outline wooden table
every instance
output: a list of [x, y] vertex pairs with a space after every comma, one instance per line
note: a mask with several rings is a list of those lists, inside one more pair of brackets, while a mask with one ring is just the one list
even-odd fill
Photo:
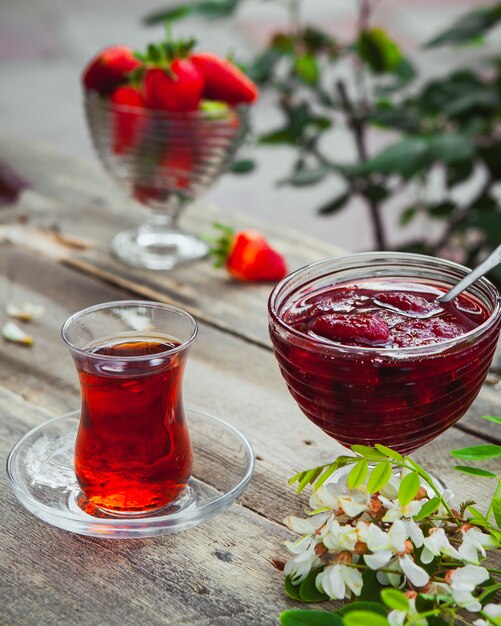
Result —
[[[50, 417], [79, 407], [79, 388], [74, 367], [59, 335], [60, 326], [72, 312], [95, 303], [133, 297], [178, 304], [195, 315], [200, 324], [200, 334], [192, 350], [185, 378], [185, 400], [238, 426], [251, 440], [257, 458], [256, 472], [245, 494], [228, 511], [189, 531], [145, 540], [119, 541], [84, 538], [44, 524], [25, 511], [10, 492], [4, 472], [0, 477], [0, 623], [9, 625], [184, 624], [277, 624], [280, 611], [296, 605], [283, 594], [284, 540], [291, 537], [281, 520], [290, 513], [299, 514], [307, 496], [296, 496], [286, 483], [293, 472], [334, 458], [341, 448], [303, 417], [286, 390], [272, 354], [267, 333], [266, 301], [271, 287], [236, 284], [205, 260], [165, 273], [129, 269], [109, 257], [108, 242], [113, 234], [140, 217], [99, 168], [58, 156], [45, 149], [3, 141], [0, 156], [29, 185], [15, 204], [0, 209], [0, 238], [12, 243], [1, 247], [2, 298], [43, 303], [47, 314], [29, 329], [37, 343], [31, 349], [0, 342], [0, 452], [3, 462], [14, 443], [28, 430]], [[449, 449], [500, 439], [500, 429], [476, 417], [482, 414], [501, 415], [498, 377], [494, 372], [470, 411], [459, 424], [414, 455], [442, 476], [457, 494], [473, 497], [483, 506], [491, 484], [454, 471]], [[288, 229], [259, 226], [288, 257], [291, 269], [336, 253], [335, 248]], [[254, 225], [250, 219], [201, 204], [187, 212], [183, 225], [197, 232], [209, 232], [211, 223], [219, 219], [237, 227]]]

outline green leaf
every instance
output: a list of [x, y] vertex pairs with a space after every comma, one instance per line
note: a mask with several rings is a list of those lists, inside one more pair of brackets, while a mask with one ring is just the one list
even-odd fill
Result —
[[316, 490], [320, 488], [325, 482], [338, 468], [338, 464], [335, 462], [326, 468], [317, 480], [314, 486], [314, 490]]
[[455, 466], [454, 469], [461, 472], [468, 474], [489, 478], [497, 478], [496, 474], [483, 469], [467, 466]]
[[356, 601], [342, 607], [335, 612], [337, 615], [344, 616], [349, 613], [355, 611], [367, 611], [379, 614], [386, 617], [387, 613], [387, 609], [380, 602], [362, 601]]
[[429, 144], [423, 138], [410, 136], [399, 141], [378, 154], [364, 163], [361, 167], [362, 173], [369, 174], [376, 172], [386, 174], [400, 174], [405, 179], [409, 179], [432, 162], [429, 151]]
[[281, 128], [264, 134], [259, 136], [258, 143], [263, 145], [288, 144], [294, 144], [294, 137], [292, 136], [289, 128]]
[[283, 57], [283, 53], [273, 46], [265, 50], [255, 57], [249, 66], [247, 72], [249, 77], [256, 82], [262, 84], [271, 80], [277, 62]]
[[378, 74], [390, 72], [395, 72], [403, 57], [398, 45], [389, 37], [385, 31], [379, 28], [372, 28], [374, 29], [365, 30], [360, 33], [358, 40], [356, 44], [356, 49], [360, 57], [369, 67], [374, 73]]
[[344, 626], [342, 619], [337, 615], [331, 612], [311, 610], [304, 610], [295, 609], [291, 610], [287, 610], [281, 613], [280, 618], [281, 623], [285, 626]]
[[415, 471], [404, 476], [400, 484], [398, 494], [398, 498], [399, 504], [403, 507], [410, 503], [414, 498], [418, 492], [420, 488], [420, 482], [419, 475]]
[[377, 613], [366, 611], [352, 611], [344, 616], [343, 619], [345, 626], [390, 626], [387, 618]]
[[440, 497], [435, 496], [423, 504], [420, 510], [417, 514], [413, 516], [414, 520], [418, 521], [423, 519], [434, 513], [440, 505], [441, 501]]
[[175, 21], [186, 17], [191, 14], [194, 9], [193, 5], [181, 5], [168, 9], [163, 9], [152, 13], [143, 18], [143, 23], [148, 26], [159, 23], [163, 23], [167, 21]]
[[373, 469], [371, 473], [367, 484], [367, 488], [370, 493], [374, 493], [381, 490], [388, 482], [392, 475], [392, 469], [390, 463], [386, 461], [379, 464]]
[[377, 450], [387, 457], [397, 461], [402, 462], [404, 461], [404, 457], [401, 454], [394, 450], [381, 444], [376, 444], [375, 447]]
[[294, 69], [295, 74], [306, 84], [313, 86], [317, 84], [320, 76], [320, 70], [315, 56], [311, 54], [305, 54], [295, 58]]
[[418, 208], [415, 206], [410, 206], [412, 207], [407, 207], [402, 213], [400, 217], [399, 222], [401, 226], [404, 226], [410, 223], [418, 213]]
[[323, 466], [317, 467], [304, 472], [301, 477], [297, 489], [298, 494], [309, 484], [315, 481], [323, 470]]
[[337, 212], [343, 208], [349, 200], [352, 195], [348, 192], [338, 196], [325, 204], [318, 209], [318, 214], [324, 216], [333, 214]]
[[376, 461], [385, 459], [386, 455], [380, 452], [375, 448], [359, 444], [355, 444], [351, 446], [352, 451], [359, 455], [363, 456], [365, 458], [370, 461]]
[[483, 522], [487, 522], [487, 521], [484, 515], [477, 509], [471, 505], [470, 504], [467, 508], [468, 511], [473, 514], [473, 520], [479, 520]]
[[405, 595], [405, 594], [396, 589], [388, 588], [382, 590], [381, 595], [382, 600], [389, 608], [393, 610], [404, 611], [408, 611], [410, 607], [409, 599]]
[[497, 4], [492, 7], [488, 7], [477, 9], [467, 13], [456, 20], [453, 25], [428, 42], [425, 47], [435, 47], [447, 44], [454, 45], [463, 45], [471, 42], [479, 38], [490, 29], [496, 25], [501, 18], [501, 6]]
[[315, 581], [317, 576], [323, 568], [320, 569], [316, 569], [310, 572], [306, 578], [301, 582], [299, 589], [300, 598], [302, 601], [311, 603], [316, 602], [324, 601], [329, 599], [326, 593], [321, 592], [316, 588]]
[[429, 216], [433, 218], [440, 218], [449, 217], [453, 213], [457, 206], [452, 202], [446, 201], [441, 203], [431, 205], [427, 207], [427, 211]]
[[492, 504], [492, 508], [493, 514], [497, 525], [501, 530], [501, 497], [495, 497], [497, 498], [493, 498]]
[[501, 456], [501, 446], [496, 444], [487, 444], [485, 445], [480, 445], [468, 447], [451, 451], [452, 456], [466, 460], [480, 460], [494, 458]]
[[367, 476], [368, 472], [368, 463], [366, 459], [360, 459], [354, 466], [351, 470], [347, 478], [347, 485], [350, 489], [354, 489], [362, 484], [365, 480]]
[[237, 174], [245, 174], [250, 172], [254, 170], [256, 165], [254, 160], [250, 159], [243, 159], [234, 162], [231, 167], [231, 172]]
[[501, 419], [500, 417], [490, 416], [480, 416], [480, 419], [486, 420], [501, 425]]
[[359, 601], [380, 603], [380, 594], [383, 587], [379, 582], [377, 578], [377, 572], [373, 570], [368, 569], [362, 574], [363, 582], [363, 586], [359, 597]]
[[466, 161], [464, 162], [458, 162], [447, 166], [447, 187], [450, 188], [465, 181], [467, 179], [472, 175], [474, 168], [474, 161]]
[[301, 601], [301, 597], [299, 591], [299, 585], [293, 585], [290, 576], [286, 576], [284, 583], [284, 588], [287, 595], [292, 599], [297, 601]]
[[466, 135], [457, 133], [443, 133], [432, 137], [429, 144], [430, 155], [435, 160], [441, 161], [447, 164], [451, 164], [472, 159], [475, 151], [474, 145], [470, 137]]
[[315, 184], [321, 181], [326, 175], [329, 170], [324, 166], [320, 166], [315, 168], [308, 168], [300, 169], [294, 173], [287, 179], [280, 182], [283, 184], [290, 184], [293, 186], [307, 186]]

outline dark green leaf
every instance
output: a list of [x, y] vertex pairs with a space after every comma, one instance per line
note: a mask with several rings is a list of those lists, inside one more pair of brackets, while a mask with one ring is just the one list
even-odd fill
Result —
[[420, 488], [420, 481], [419, 476], [416, 472], [412, 472], [406, 475], [405, 475], [400, 484], [398, 494], [398, 498], [399, 504], [403, 507], [410, 503], [414, 498], [418, 492]]
[[380, 28], [372, 28], [374, 29], [365, 30], [360, 33], [356, 46], [357, 51], [360, 57], [370, 68], [374, 73], [379, 74], [395, 71], [403, 57], [397, 44]]
[[409, 179], [420, 171], [432, 162], [430, 156], [428, 143], [423, 139], [419, 137], [407, 137], [392, 145], [364, 163], [361, 170], [366, 174], [376, 172], [386, 174], [401, 174], [405, 179]]
[[377, 578], [377, 572], [369, 569], [362, 573], [363, 585], [361, 593], [359, 597], [359, 601], [366, 601], [380, 603], [380, 595], [382, 587]]
[[370, 493], [374, 493], [381, 490], [388, 482], [392, 475], [392, 471], [391, 466], [389, 462], [381, 462], [372, 470], [367, 484], [367, 488]]
[[494, 458], [501, 456], [501, 446], [494, 444], [486, 444], [484, 445], [480, 445], [454, 450], [451, 453], [454, 457], [466, 460], [480, 460]]
[[289, 178], [281, 182], [286, 184], [290, 184], [294, 186], [306, 186], [315, 184], [321, 181], [325, 176], [329, 170], [323, 166], [319, 166], [319, 167], [307, 169], [301, 169], [297, 171]]
[[342, 619], [337, 615], [331, 612], [311, 610], [287, 610], [281, 613], [280, 618], [281, 623], [285, 626], [344, 626]]
[[489, 478], [496, 478], [496, 474], [483, 469], [467, 466], [455, 466], [454, 469], [461, 472], [468, 474]]
[[249, 65], [247, 73], [251, 79], [260, 84], [268, 82], [272, 77], [276, 64], [283, 55], [280, 51], [273, 47], [272, 47], [265, 50], [254, 58], [253, 62]]
[[404, 226], [410, 223], [417, 214], [418, 210], [419, 209], [415, 206], [410, 206], [412, 207], [407, 207], [402, 213], [399, 221], [400, 225]]
[[445, 133], [436, 135], [431, 139], [429, 147], [431, 156], [434, 160], [438, 160], [447, 164], [451, 164], [471, 159], [474, 154], [474, 146], [470, 136], [453, 133]]
[[389, 195], [389, 191], [385, 186], [381, 185], [370, 184], [364, 192], [364, 196], [377, 203], [381, 202], [386, 199]]
[[494, 26], [501, 18], [501, 6], [497, 4], [492, 7], [487, 7], [473, 10], [458, 18], [452, 26], [435, 37], [425, 45], [428, 47], [434, 47], [446, 44], [455, 45], [463, 45], [471, 42], [481, 36]]
[[282, 144], [284, 143], [289, 144], [294, 144], [294, 138], [291, 133], [289, 128], [283, 128], [261, 135], [258, 139], [259, 144], [267, 145]]
[[311, 54], [306, 54], [299, 56], [295, 59], [294, 68], [295, 74], [304, 82], [309, 85], [316, 85], [320, 76], [320, 70], [316, 58]]
[[479, 149], [479, 155], [485, 163], [491, 175], [496, 179], [501, 178], [501, 142], [493, 142], [491, 145]]
[[501, 419], [500, 417], [492, 416], [480, 416], [480, 419], [486, 420], [501, 425]]
[[351, 612], [356, 611], [367, 611], [379, 614], [386, 617], [387, 611], [384, 605], [379, 602], [363, 601], [356, 601], [342, 607], [334, 612], [338, 615], [343, 616]]
[[237, 174], [245, 174], [250, 172], [254, 170], [256, 165], [254, 160], [250, 159], [243, 159], [234, 162], [231, 167], [231, 172]]
[[353, 611], [346, 614], [343, 618], [344, 626], [390, 626], [387, 618], [377, 613], [365, 611]]
[[360, 459], [353, 467], [348, 475], [347, 480], [347, 485], [350, 489], [354, 489], [362, 484], [365, 480], [368, 474], [368, 463], [366, 459]]
[[501, 528], [501, 497], [497, 497], [493, 499], [492, 504], [492, 508], [495, 520], [498, 527], [499, 528]]
[[301, 597], [299, 591], [299, 585], [293, 585], [290, 576], [286, 576], [284, 583], [284, 587], [285, 591], [290, 598], [297, 601], [301, 601]]
[[151, 25], [168, 21], [175, 21], [186, 17], [193, 12], [193, 5], [181, 5], [168, 9], [164, 9], [152, 13], [143, 18], [143, 23], [146, 25]]
[[381, 126], [387, 128], [392, 128], [411, 133], [418, 131], [419, 127], [419, 118], [404, 105], [400, 106], [395, 106], [389, 103], [379, 103], [377, 107], [369, 114], [368, 121], [376, 126]]
[[420, 510], [413, 518], [417, 521], [422, 520], [435, 512], [441, 503], [441, 499], [437, 496], [435, 496], [423, 504]]
[[323, 601], [328, 600], [329, 597], [325, 593], [321, 592], [316, 588], [315, 581], [318, 574], [320, 573], [321, 569], [315, 569], [309, 573], [307, 577], [303, 580], [299, 588], [300, 597], [302, 601], [311, 603]]
[[344, 193], [339, 196], [328, 202], [318, 209], [318, 215], [330, 215], [335, 213], [342, 209], [346, 204], [351, 197], [351, 193]]
[[408, 611], [410, 607], [409, 599], [404, 595], [404, 593], [396, 589], [388, 588], [382, 590], [381, 597], [384, 603], [391, 609], [401, 611]]
[[437, 218], [441, 218], [450, 216], [456, 208], [456, 205], [452, 202], [446, 201], [444, 202], [427, 206], [427, 211], [430, 217]]
[[447, 175], [447, 187], [450, 188], [465, 181], [467, 179], [472, 175], [474, 168], [474, 161], [465, 161], [463, 162], [458, 162], [448, 166], [446, 171]]

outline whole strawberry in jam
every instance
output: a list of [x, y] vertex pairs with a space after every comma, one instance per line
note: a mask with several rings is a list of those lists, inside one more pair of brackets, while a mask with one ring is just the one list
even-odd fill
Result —
[[199, 69], [205, 80], [204, 94], [204, 98], [222, 101], [233, 105], [243, 103], [252, 103], [257, 99], [259, 93], [257, 87], [253, 81], [249, 78], [237, 67], [229, 61], [210, 53], [197, 53], [190, 56], [191, 62]]
[[126, 82], [129, 74], [141, 65], [140, 61], [136, 59], [132, 50], [125, 46], [112, 46], [104, 49], [97, 54], [90, 62], [85, 69], [82, 76], [82, 81], [86, 89], [97, 92], [101, 95], [107, 95], [111, 93], [120, 85]]
[[241, 281], [251, 281], [276, 282], [282, 279], [287, 273], [287, 267], [284, 257], [277, 251], [273, 249], [261, 233], [250, 229], [243, 230], [235, 233], [231, 228], [216, 223], [215, 227], [222, 231], [223, 235], [216, 241], [211, 253], [217, 258], [216, 267], [225, 266], [232, 277]]

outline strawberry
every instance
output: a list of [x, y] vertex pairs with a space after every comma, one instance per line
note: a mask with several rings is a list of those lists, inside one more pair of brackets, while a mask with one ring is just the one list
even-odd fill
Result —
[[283, 256], [271, 247], [262, 234], [254, 230], [247, 229], [236, 233], [231, 228], [215, 223], [215, 227], [222, 231], [223, 235], [217, 240], [211, 252], [217, 259], [216, 266], [225, 265], [231, 276], [241, 281], [271, 281], [275, 282], [282, 279], [287, 273], [287, 268]]
[[172, 150], [168, 150], [163, 159], [161, 165], [165, 176], [171, 183], [174, 188], [181, 191], [187, 189], [190, 183], [193, 171], [193, 161], [194, 157], [190, 146], [179, 146]]
[[170, 63], [170, 67], [166, 70], [157, 67], [148, 69], [145, 74], [144, 83], [146, 106], [153, 109], [175, 112], [188, 112], [197, 110], [201, 99], [204, 86], [204, 79], [200, 72], [190, 60], [182, 58], [176, 58]]
[[85, 87], [90, 90], [96, 91], [101, 95], [108, 95], [117, 87], [125, 82], [127, 78], [127, 74], [140, 66], [140, 62], [135, 58], [133, 52], [130, 48], [123, 46], [113, 46], [104, 49], [95, 56], [86, 67], [82, 76], [82, 80]]
[[139, 89], [132, 86], [123, 86], [117, 88], [112, 94], [110, 98], [110, 102], [119, 106], [112, 108], [113, 122], [113, 149], [116, 154], [123, 154], [128, 152], [135, 144], [139, 134], [146, 120], [143, 114], [144, 99]]
[[233, 64], [229, 61], [210, 53], [200, 53], [191, 55], [190, 59], [193, 64], [199, 69], [205, 80], [204, 97], [208, 99], [223, 101], [233, 105], [241, 103], [252, 103], [257, 99], [259, 94], [258, 89], [254, 82]]

